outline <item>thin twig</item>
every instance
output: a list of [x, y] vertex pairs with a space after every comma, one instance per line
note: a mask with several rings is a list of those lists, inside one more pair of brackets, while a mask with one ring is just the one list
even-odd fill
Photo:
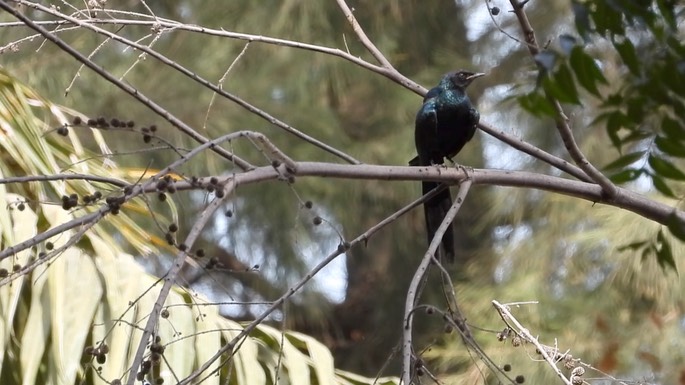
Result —
[[509, 326], [509, 323], [513, 324], [516, 328], [515, 332], [523, 336], [526, 340], [534, 345], [549, 365], [555, 372], [560, 379], [567, 385], [572, 385], [571, 381], [563, 375], [557, 366], [555, 360], [548, 354], [548, 348], [540, 343], [536, 337], [532, 336], [528, 330], [513, 316], [506, 306], [501, 305], [498, 301], [494, 300], [491, 302], [497, 310], [504, 322]]
[[[42, 6], [38, 4], [27, 2], [30, 6], [57, 17], [60, 17], [117, 41], [135, 48], [150, 55], [163, 63], [215, 92], [239, 105], [250, 112], [266, 120], [270, 123], [332, 154], [337, 156], [346, 161], [353, 164], [360, 164], [361, 162], [340, 150], [336, 149], [329, 145], [300, 131], [258, 108], [239, 97], [224, 90], [154, 50], [125, 38], [77, 19], [59, 13], [50, 8]], [[118, 82], [117, 87], [124, 89], [123, 87], [134, 88], [125, 83]], [[205, 140], [201, 135], [193, 130], [191, 136], [195, 139], [192, 135], [196, 135]], [[92, 64], [97, 68], [104, 72], [99, 66]], [[184, 128], [185, 133], [190, 135]], [[165, 111], [166, 114], [172, 115]]]
[[[228, 134], [207, 142], [197, 147], [187, 154], [162, 169], [143, 183], [133, 185], [129, 193], [121, 197], [121, 204], [133, 199], [142, 194], [148, 193], [152, 193], [156, 191], [156, 183], [161, 177], [178, 169], [195, 157], [209, 149], [217, 147], [220, 143], [244, 137], [255, 139], [263, 138], [263, 134], [249, 131], [241, 131]], [[110, 208], [108, 205], [104, 205], [92, 213], [71, 220], [37, 235], [28, 240], [24, 241], [0, 251], [0, 261], [63, 232], [90, 223], [95, 223], [110, 212]], [[178, 182], [178, 189], [198, 189], [196, 185], [186, 182]], [[4, 2], [0, 1], [0, 7], [4, 6]], [[250, 169], [258, 169], [251, 165], [250, 165]], [[273, 167], [269, 165], [269, 169], [273, 171]], [[229, 183], [227, 180], [221, 183]]]
[[346, 3], [345, 0], [336, 0], [339, 7], [343, 13], [351, 27], [364, 46], [383, 67], [389, 69], [395, 69], [392, 65], [382, 53], [367, 36], [355, 17], [352, 11]]
[[[555, 122], [557, 128], [564, 144], [571, 157], [578, 166], [595, 182], [601, 186], [604, 193], [609, 199], [613, 198], [617, 193], [617, 187], [604, 175], [590, 163], [580, 149], [573, 135], [573, 133], [568, 123], [568, 119], [559, 101], [546, 92], [547, 99], [552, 103], [556, 112]], [[540, 52], [536, 39], [534, 31], [524, 10], [524, 6], [528, 1], [510, 0], [512, 6], [519, 23], [530, 53], [533, 57]]]
[[[177, 255], [172, 266], [164, 277], [164, 284], [155, 302], [139, 342], [137, 348], [133, 361], [129, 369], [129, 373], [137, 373], [139, 367], [141, 366], [148, 343], [157, 328], [160, 315], [169, 294], [171, 290], [177, 282], [177, 277], [185, 263], [188, 254], [182, 250], [177, 253]], [[214, 199], [203, 211], [195, 221], [184, 242], [189, 251], [195, 242], [209, 222], [215, 212], [224, 205], [224, 201], [231, 194], [224, 194], [224, 198], [218, 199]], [[136, 379], [134, 375], [129, 375], [127, 385], [133, 385]], [[235, 187], [235, 183], [231, 183], [225, 188], [230, 191]]]
[[[219, 80], [217, 84], [219, 88], [223, 89], [223, 85], [228, 75], [234, 67], [240, 60], [246, 52], [250, 44], [249, 40], [244, 46], [240, 53], [236, 57], [232, 62], [224, 73]], [[213, 106], [216, 99], [217, 93], [213, 92], [210, 100], [205, 117], [203, 124], [203, 129], [207, 130], [207, 125], [209, 120], [209, 116]]]
[[432, 263], [437, 262], [435, 258], [435, 254], [442, 240], [443, 236], [448, 229], [466, 197], [472, 184], [471, 179], [465, 179], [460, 185], [458, 193], [453, 204], [446, 214], [444, 219], [436, 231], [434, 236], [428, 248], [415, 272], [408, 289], [405, 301], [405, 315], [403, 319], [403, 337], [402, 350], [403, 362], [401, 375], [403, 384], [411, 384], [414, 371], [413, 368], [414, 357], [413, 344], [413, 310], [417, 304], [419, 292], [419, 288], [428, 269]]
[[[350, 249], [360, 244], [364, 244], [376, 233], [405, 214], [421, 204], [431, 196], [430, 193], [412, 202], [375, 225], [349, 242], [344, 241], [339, 245], [337, 250], [333, 252], [313, 268], [299, 281], [290, 288], [278, 299], [273, 302], [267, 309], [248, 325], [235, 337], [225, 345], [213, 356], [204, 363], [196, 370], [178, 384], [183, 385], [194, 383], [200, 383], [203, 381], [194, 381], [199, 377], [218, 359], [224, 354], [228, 352], [232, 352], [237, 343], [243, 338], [251, 333], [267, 317], [275, 311], [287, 300], [294, 295], [322, 269], [340, 255], [346, 252]], [[208, 378], [221, 368], [218, 368], [204, 376]], [[275, 172], [272, 167], [271, 172]]]
[[548, 164], [577, 178], [582, 181], [590, 183], [594, 181], [579, 168], [563, 159], [555, 156], [513, 135], [508, 134], [491, 126], [484, 122], [480, 122], [479, 127], [482, 131], [494, 137], [516, 149]]
[[[174, 21], [161, 18], [157, 21], [162, 27], [236, 39], [275, 45], [308, 50], [342, 58], [378, 74], [385, 76], [421, 96], [425, 95], [427, 89], [405, 77], [396, 71], [387, 69], [367, 62], [342, 50], [283, 39], [218, 30], [192, 25], [187, 25]], [[592, 180], [577, 168], [564, 160], [546, 152], [528, 143], [517, 137], [504, 132], [481, 122], [478, 128], [503, 142], [584, 181]], [[90, 19], [75, 25], [87, 28], [93, 24], [106, 24], [129, 25], [154, 26], [157, 22], [144, 20], [116, 19], [109, 20], [97, 19]], [[40, 25], [69, 24], [75, 24], [68, 20], [56, 21], [39, 21], [34, 23]], [[0, 23], [0, 27], [9, 27], [24, 26], [23, 22]], [[142, 17], [147, 15], [125, 12], [126, 13]], [[111, 13], [124, 13], [119, 10], [110, 10]], [[62, 17], [61, 14], [51, 11], [54, 16]], [[35, 5], [31, 2], [24, 4], [30, 6]], [[7, 49], [11, 43], [1, 48]], [[34, 37], [28, 37], [23, 40], [29, 40]], [[120, 41], [126, 44], [126, 39]], [[92, 29], [99, 33], [99, 30]]]
[[[180, 129], [189, 136], [200, 143], [207, 143], [208, 139], [201, 135], [188, 125], [136, 89], [130, 85], [119, 80], [103, 68], [90, 60], [72, 47], [63, 40], [35, 23], [27, 17], [3, 0], [0, 0], [0, 7], [21, 21], [27, 26], [40, 34], [80, 62], [84, 64], [100, 76], [135, 98], [144, 105]], [[213, 147], [212, 150], [231, 161], [239, 167], [243, 169], [248, 169], [252, 166], [240, 158], [220, 147]]]

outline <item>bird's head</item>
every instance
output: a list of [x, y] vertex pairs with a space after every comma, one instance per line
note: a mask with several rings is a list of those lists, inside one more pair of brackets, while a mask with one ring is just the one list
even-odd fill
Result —
[[464, 70], [459, 70], [454, 72], [448, 73], [445, 77], [448, 81], [452, 83], [452, 85], [456, 87], [465, 88], [475, 79], [481, 77], [485, 75], [484, 73], [476, 73]]

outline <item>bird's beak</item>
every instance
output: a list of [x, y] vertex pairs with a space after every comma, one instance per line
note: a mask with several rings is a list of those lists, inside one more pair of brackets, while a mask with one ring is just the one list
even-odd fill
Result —
[[466, 80], [471, 81], [475, 79], [480, 77], [485, 76], [485, 73], [476, 73], [469, 75], [466, 79]]

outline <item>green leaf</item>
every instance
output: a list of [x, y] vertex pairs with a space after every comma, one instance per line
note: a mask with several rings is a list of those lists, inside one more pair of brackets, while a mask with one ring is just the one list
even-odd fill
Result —
[[662, 158], [652, 155], [650, 155], [648, 160], [649, 164], [655, 172], [659, 175], [670, 179], [681, 180], [685, 180], [685, 174], [670, 162]]
[[677, 268], [672, 252], [670, 244], [668, 240], [664, 235], [662, 230], [660, 230], [657, 236], [657, 242], [656, 251], [657, 261], [661, 268], [665, 270], [669, 268], [677, 272]]
[[626, 128], [630, 127], [631, 123], [632, 123], [625, 114], [618, 110], [613, 112], [608, 116], [607, 123], [607, 129], [618, 132], [622, 128]]
[[643, 247], [648, 244], [648, 241], [637, 241], [626, 245], [623, 245], [617, 248], [617, 251], [621, 252], [624, 251], [628, 250], [635, 251]]
[[587, 43], [589, 40], [589, 34], [592, 30], [591, 27], [588, 7], [584, 4], [578, 1], [574, 0], [572, 3], [572, 10], [573, 10], [576, 28], [579, 33]]
[[644, 130], [634, 130], [636, 131], [631, 131], [628, 135], [622, 138], [623, 145], [624, 144], [631, 142], [639, 141], [652, 138], [654, 135], [652, 132]]
[[618, 34], [623, 35], [624, 33], [623, 20], [622, 13], [614, 9], [606, 1], [597, 1], [593, 3], [596, 6], [595, 11], [591, 13], [597, 32], [601, 34], [608, 32], [612, 34]]
[[685, 241], [685, 222], [681, 221], [678, 216], [675, 210], [667, 217], [666, 223], [667, 227], [672, 234], [681, 241]]
[[660, 136], [656, 136], [654, 143], [658, 149], [666, 154], [671, 156], [685, 158], [685, 145], [681, 142], [677, 140], [666, 137]]
[[611, 170], [623, 168], [635, 162], [641, 158], [646, 154], [646, 151], [637, 151], [622, 156], [603, 167], [603, 170]]
[[596, 82], [600, 82], [606, 84], [607, 81], [593, 58], [583, 51], [580, 46], [577, 46], [572, 49], [570, 57], [570, 64], [581, 86], [594, 95], [598, 97], [601, 96], [597, 88]]
[[650, 100], [646, 97], [641, 95], [629, 99], [625, 101], [627, 108], [626, 114], [629, 120], [633, 122], [642, 122], [645, 117], [645, 108], [647, 104]]
[[556, 55], [553, 51], [545, 50], [535, 55], [534, 58], [535, 62], [541, 67], [547, 71], [552, 71], [555, 65], [556, 61]]
[[608, 115], [606, 126], [607, 133], [612, 143], [617, 150], [621, 152], [622, 143], [621, 139], [618, 134], [622, 126], [620, 119], [620, 115], [622, 115], [621, 111], [616, 111]]
[[619, 93], [615, 93], [607, 96], [606, 96], [601, 105], [603, 107], [619, 107], [623, 105], [623, 101], [624, 97]]
[[632, 43], [627, 37], [623, 42], [613, 42], [614, 46], [618, 52], [623, 62], [628, 68], [633, 75], [638, 76], [640, 75], [640, 66], [634, 45]]
[[546, 77], [543, 82], [543, 85], [546, 91], [553, 97], [562, 103], [581, 104], [579, 98], [578, 93], [572, 73], [566, 64], [561, 64], [553, 77]]
[[526, 110], [532, 114], [538, 117], [550, 116], [554, 117], [556, 113], [554, 108], [546, 98], [536, 92], [532, 92], [528, 94], [518, 97], [519, 104]]
[[653, 184], [657, 191], [658, 191], [666, 196], [674, 198], [676, 198], [676, 197], [673, 191], [668, 185], [664, 179], [659, 177], [659, 176], [654, 175], [653, 174], [652, 179]]
[[671, 139], [676, 140], [685, 139], [685, 131], [682, 126], [679, 122], [665, 115], [662, 120], [661, 128], [665, 135]]
[[635, 180], [636, 179], [643, 174], [643, 171], [639, 169], [626, 169], [610, 176], [609, 175], [609, 179], [616, 184], [620, 184]]
[[662, 17], [666, 21], [668, 26], [673, 30], [677, 30], [677, 26], [676, 17], [674, 11], [674, 5], [675, 7], [674, 1], [662, 0], [657, 0], [656, 2]]

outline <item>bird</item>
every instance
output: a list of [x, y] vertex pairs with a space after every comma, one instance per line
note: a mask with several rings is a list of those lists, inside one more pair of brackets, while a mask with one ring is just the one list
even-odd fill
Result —
[[[471, 71], [459, 70], [444, 75], [436, 87], [430, 89], [423, 99], [423, 103], [416, 116], [415, 125], [415, 144], [418, 155], [408, 163], [412, 166], [428, 166], [444, 164], [445, 158], [452, 159], [474, 135], [481, 115], [471, 102], [465, 90], [473, 80], [486, 74]], [[448, 187], [436, 182], [424, 181], [422, 185], [422, 191], [424, 195], [437, 188], [443, 189], [424, 203], [425, 222], [428, 241], [430, 243], [452, 204], [452, 198]], [[451, 224], [442, 238], [441, 245], [440, 260], [452, 263], [456, 260], [453, 229]]]

